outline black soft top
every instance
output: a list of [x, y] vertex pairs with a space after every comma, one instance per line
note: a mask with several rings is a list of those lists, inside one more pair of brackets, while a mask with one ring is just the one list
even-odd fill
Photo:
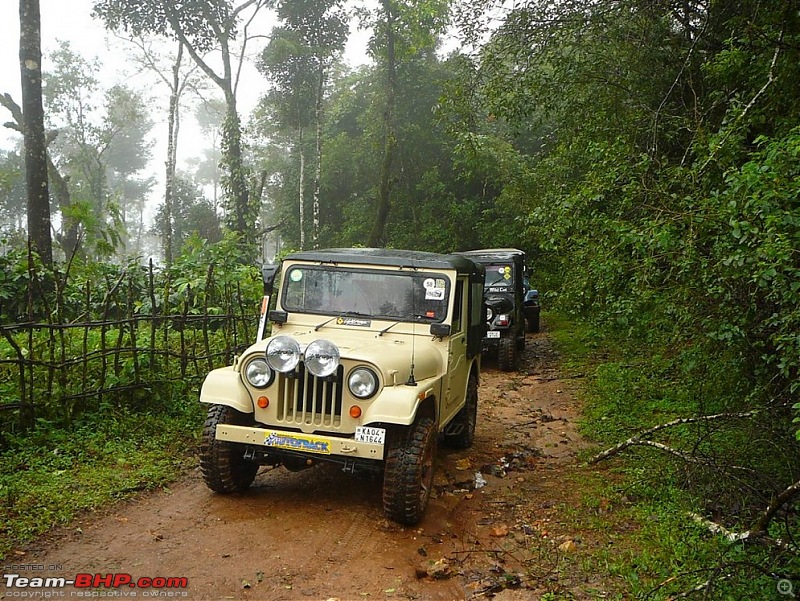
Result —
[[524, 251], [513, 248], [493, 248], [491, 249], [479, 249], [460, 252], [456, 254], [465, 256], [476, 262], [484, 264], [488, 263], [509, 261], [511, 262], [520, 261], [524, 263], [525, 255]]
[[460, 254], [443, 254], [420, 251], [377, 248], [331, 248], [296, 252], [286, 256], [283, 260], [297, 260], [330, 264], [345, 263], [446, 270], [455, 270], [460, 273], [483, 274], [483, 268], [472, 260]]

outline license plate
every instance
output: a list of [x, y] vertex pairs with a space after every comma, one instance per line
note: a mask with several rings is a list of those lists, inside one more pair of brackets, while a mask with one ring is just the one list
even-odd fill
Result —
[[374, 444], [385, 444], [385, 438], [386, 430], [383, 428], [357, 426], [355, 433], [355, 441]]
[[500, 337], [500, 331], [495, 330], [493, 331], [487, 331], [486, 336], [487, 338], [494, 339], [499, 339]]

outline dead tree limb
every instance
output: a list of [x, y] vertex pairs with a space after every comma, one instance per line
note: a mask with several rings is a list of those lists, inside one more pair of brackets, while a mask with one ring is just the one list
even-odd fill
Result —
[[632, 446], [638, 445], [653, 446], [694, 463], [701, 462], [697, 458], [675, 449], [647, 440], [651, 435], [661, 430], [679, 425], [707, 422], [722, 419], [740, 419], [754, 416], [762, 410], [756, 409], [747, 412], [731, 413], [723, 413], [710, 415], [676, 419], [666, 423], [660, 424], [643, 431], [624, 441], [594, 456], [588, 460], [588, 464], [592, 465], [615, 455]]
[[731, 542], [745, 541], [752, 536], [750, 531], [740, 532], [732, 531], [723, 526], [696, 513], [691, 512], [687, 515], [696, 523], [702, 526], [714, 534], [719, 535]]
[[758, 531], [753, 528], [743, 532], [739, 532], [733, 531], [696, 513], [688, 513], [689, 517], [697, 524], [704, 527], [712, 533], [723, 537], [730, 542], [742, 542], [761, 545], [767, 547], [776, 547], [782, 550], [797, 554], [800, 550], [794, 545], [782, 539], [773, 538], [767, 535], [765, 530]]
[[753, 525], [751, 529], [752, 533], [760, 536], [765, 534], [772, 520], [780, 509], [795, 498], [800, 492], [800, 481], [797, 481], [785, 489], [774, 498], [760, 517]]

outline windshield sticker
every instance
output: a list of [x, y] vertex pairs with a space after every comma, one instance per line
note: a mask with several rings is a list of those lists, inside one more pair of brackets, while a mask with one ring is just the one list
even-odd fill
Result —
[[360, 318], [346, 317], [340, 317], [336, 320], [337, 325], [353, 326], [364, 327], [369, 327], [371, 324], [371, 320], [367, 319]]
[[441, 301], [445, 299], [445, 288], [430, 288], [426, 289], [425, 294], [425, 300], [432, 300]]
[[294, 282], [299, 282], [303, 277], [303, 273], [300, 269], [295, 269], [290, 272], [290, 279]]
[[511, 268], [510, 266], [506, 266], [503, 271], [504, 273], [504, 279], [509, 280], [511, 279]]

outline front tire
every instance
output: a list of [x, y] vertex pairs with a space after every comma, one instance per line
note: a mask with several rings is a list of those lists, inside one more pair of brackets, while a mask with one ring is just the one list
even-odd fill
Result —
[[450, 423], [445, 431], [444, 441], [450, 446], [459, 449], [465, 449], [471, 447], [474, 441], [475, 431], [477, 419], [478, 399], [478, 383], [476, 373], [470, 373], [467, 389], [465, 404]]
[[216, 492], [225, 494], [246, 490], [254, 479], [260, 465], [244, 459], [245, 445], [216, 439], [216, 430], [218, 425], [245, 425], [252, 422], [252, 418], [228, 406], [215, 404], [210, 406], [203, 430], [200, 454], [200, 463], [203, 480], [210, 489]]
[[412, 425], [401, 432], [392, 442], [387, 452], [383, 486], [383, 506], [386, 517], [405, 525], [415, 525], [421, 520], [428, 503], [433, 484], [435, 458], [437, 447], [437, 435], [433, 419], [429, 417], [419, 417]]
[[517, 356], [516, 343], [512, 335], [500, 339], [498, 351], [498, 363], [501, 370], [506, 372], [515, 370], [516, 368]]

